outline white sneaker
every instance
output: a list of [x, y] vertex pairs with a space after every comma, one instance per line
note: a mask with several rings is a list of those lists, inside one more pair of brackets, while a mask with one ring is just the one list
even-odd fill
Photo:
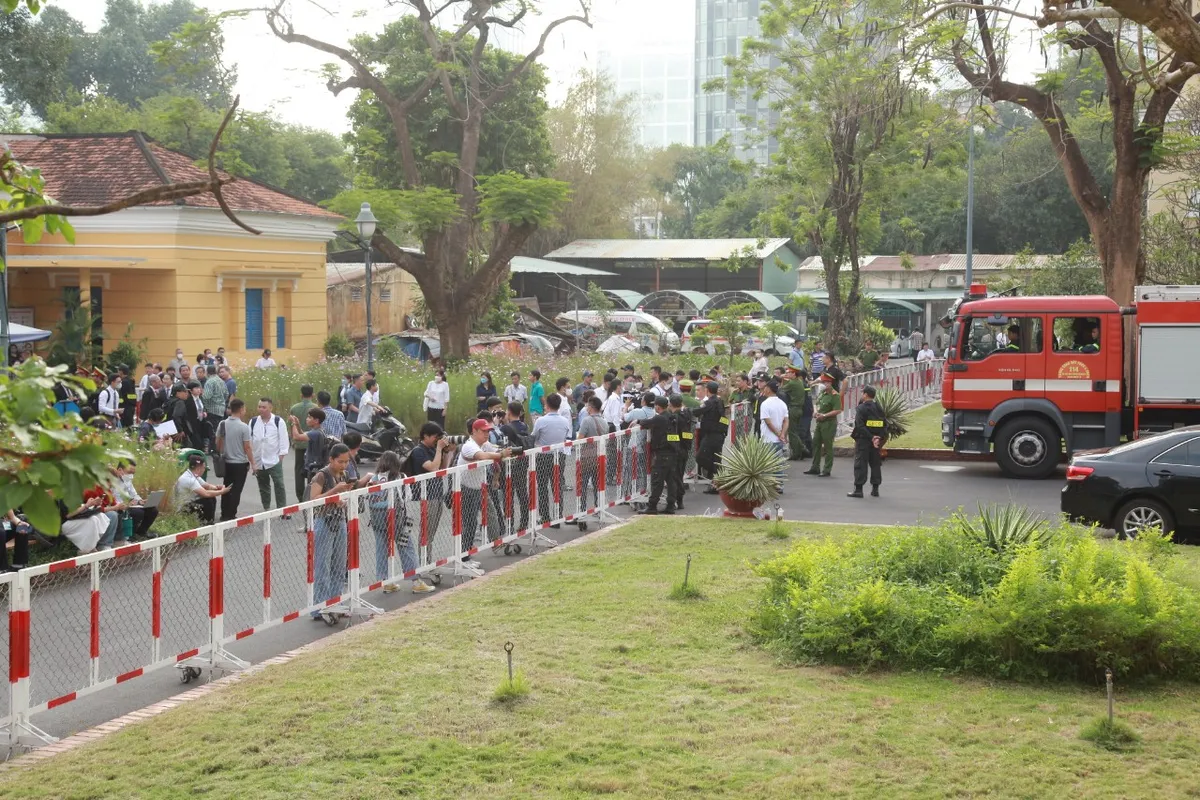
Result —
[[482, 570], [482, 566], [480, 562], [473, 560], [469, 560], [462, 563], [465, 566], [474, 569]]
[[431, 593], [436, 591], [435, 587], [420, 580], [414, 580], [412, 587], [412, 592], [415, 594]]
[[383, 593], [388, 594], [393, 593], [399, 590], [399, 586], [393, 583], [387, 583], [382, 586]]

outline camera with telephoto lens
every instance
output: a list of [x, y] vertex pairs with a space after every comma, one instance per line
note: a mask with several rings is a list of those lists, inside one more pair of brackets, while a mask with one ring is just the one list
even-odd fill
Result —
[[467, 441], [469, 437], [464, 435], [443, 435], [440, 440], [447, 442], [447, 446], [460, 446]]

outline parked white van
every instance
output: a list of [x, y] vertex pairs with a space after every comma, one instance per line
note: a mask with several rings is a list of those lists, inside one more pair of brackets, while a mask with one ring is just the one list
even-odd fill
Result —
[[[593, 310], [580, 310], [560, 313], [555, 319], [556, 324], [569, 330], [589, 329], [599, 334], [616, 335], [625, 340], [627, 346], [615, 349], [625, 349], [654, 354], [678, 352], [681, 340], [661, 319], [643, 312], [616, 310], [603, 313]], [[609, 349], [615, 348], [609, 344]]]
[[[785, 324], [788, 333], [773, 337], [760, 334], [747, 334], [740, 351], [745, 354], [752, 350], [763, 350], [769, 356], [789, 353], [795, 341], [802, 338], [800, 333], [793, 326]], [[715, 338], [705, 341], [704, 345], [692, 345], [692, 333], [707, 327], [712, 321], [707, 319], [692, 319], [685, 324], [681, 345], [683, 352], [715, 354], [720, 350], [728, 352], [728, 341], [723, 338]], [[755, 318], [746, 320], [758, 328], [773, 320]]]

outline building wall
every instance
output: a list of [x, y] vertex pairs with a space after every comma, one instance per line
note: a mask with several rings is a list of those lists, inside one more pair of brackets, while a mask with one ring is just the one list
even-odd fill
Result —
[[[408, 273], [398, 269], [392, 269], [373, 279], [372, 325], [375, 336], [406, 330], [405, 317], [413, 314], [417, 300], [422, 296], [414, 278]], [[364, 281], [328, 286], [326, 312], [329, 323], [329, 333], [338, 332], [355, 339], [366, 339], [366, 310]], [[390, 290], [390, 300], [384, 300], [383, 290]]]
[[[51, 330], [64, 315], [63, 286], [101, 286], [106, 352], [119, 340], [131, 322], [133, 339], [148, 339], [148, 359], [166, 362], [180, 346], [190, 360], [205, 348], [225, 347], [232, 363], [253, 362], [261, 353], [245, 349], [245, 289], [263, 289], [264, 344], [279, 362], [307, 363], [318, 359], [327, 334], [325, 292], [325, 246], [315, 231], [308, 240], [226, 233], [172, 233], [169, 219], [183, 219], [184, 224], [212, 218], [207, 209], [173, 208], [133, 209], [132, 221], [151, 219], [150, 232], [90, 230], [86, 224], [76, 226], [76, 243], [73, 247], [58, 237], [45, 237], [37, 244], [10, 243], [10, 306], [34, 308], [34, 325]], [[286, 317], [285, 346], [277, 347], [275, 317]], [[119, 215], [111, 215], [106, 227], [114, 228], [122, 224]]]
[[[728, 134], [739, 157], [752, 159], [761, 164], [766, 164], [778, 149], [777, 142], [765, 133], [778, 119], [778, 113], [768, 109], [769, 99], [756, 100], [748, 89], [737, 93], [704, 91], [705, 84], [713, 79], [730, 77], [732, 71], [724, 63], [725, 56], [738, 54], [745, 38], [759, 36], [758, 24], [760, 0], [696, 0], [695, 85], [696, 145], [712, 145]], [[761, 141], [751, 141], [757, 133], [762, 135]], [[750, 116], [753, 121], [748, 126], [743, 116]]]

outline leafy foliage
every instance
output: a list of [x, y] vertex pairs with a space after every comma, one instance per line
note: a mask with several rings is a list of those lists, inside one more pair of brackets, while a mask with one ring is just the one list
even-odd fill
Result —
[[1082, 728], [1080, 732], [1080, 738], [1090, 742], [1103, 749], [1114, 751], [1128, 750], [1139, 742], [1141, 738], [1129, 724], [1117, 719], [1111, 720], [1106, 716], [1100, 716], [1095, 718]]
[[482, 219], [490, 223], [542, 226], [553, 222], [558, 212], [570, 196], [570, 186], [565, 182], [549, 178], [530, 178], [515, 172], [507, 171], [479, 178], [480, 214]]
[[39, 359], [30, 359], [7, 372], [0, 370], [0, 514], [19, 507], [37, 529], [48, 535], [57, 535], [60, 530], [60, 517], [55, 501], [61, 501], [71, 509], [81, 504], [84, 491], [97, 484], [109, 481], [109, 465], [132, 455], [124, 450], [106, 448], [99, 432], [85, 426], [76, 413], [61, 417], [53, 408], [55, 384], [61, 382], [89, 392], [94, 384], [71, 377], [65, 367], [49, 367]]
[[1022, 294], [1029, 296], [1090, 295], [1105, 293], [1102, 271], [1094, 249], [1088, 241], [1080, 240], [1072, 244], [1064, 254], [1047, 259], [1045, 263], [1035, 266], [1028, 250], [1022, 251], [1016, 261], [1005, 270], [1005, 274], [995, 287], [998, 291], [1020, 286]]
[[977, 517], [969, 518], [959, 512], [952, 518], [967, 537], [1001, 555], [1036, 542], [1048, 535], [1050, 525], [1042, 518], [1022, 505], [995, 505], [979, 506]]
[[904, 394], [896, 388], [878, 388], [875, 400], [885, 416], [887, 436], [889, 440], [898, 438], [907, 433], [911, 426], [911, 412]]
[[758, 436], [748, 436], [739, 439], [732, 445], [726, 446], [722, 454], [721, 466], [714, 479], [714, 484], [735, 499], [755, 503], [762, 503], [777, 496], [782, 483], [780, 477], [786, 466], [785, 458]]
[[148, 339], [144, 338], [138, 339], [133, 338], [134, 323], [129, 323], [122, 337], [107, 355], [106, 362], [111, 371], [122, 365], [129, 367], [131, 371], [136, 371], [148, 352]]
[[355, 351], [354, 343], [343, 333], [337, 332], [333, 332], [326, 340], [323, 346], [324, 353], [329, 358], [345, 358], [354, 355]]
[[374, 355], [377, 361], [383, 364], [393, 364], [400, 361], [406, 357], [402, 347], [396, 339], [389, 337], [381, 340], [374, 347]]
[[55, 323], [49, 343], [48, 359], [51, 364], [64, 366], [73, 371], [77, 366], [87, 367], [100, 364], [102, 360], [102, 353], [98, 343], [102, 333], [101, 319], [92, 314], [90, 309], [78, 303], [78, 297], [67, 299], [64, 316]]
[[1124, 678], [1171, 677], [1200, 680], [1200, 591], [1176, 578], [1177, 556], [1137, 542], [1099, 542], [1090, 532], [1061, 523], [1023, 545], [994, 549], [981, 542], [956, 519], [935, 528], [879, 529], [842, 539], [802, 541], [785, 555], [757, 567], [758, 574], [768, 580], [755, 629], [760, 640], [801, 661], [966, 672], [1006, 678], [1103, 681], [1105, 667]]
[[709, 316], [710, 324], [692, 332], [691, 341], [694, 346], [703, 347], [715, 339], [724, 339], [732, 362], [734, 355], [742, 352], [747, 335], [756, 331], [756, 327], [750, 322], [749, 317], [760, 309], [759, 305], [751, 303], [735, 304], [710, 312]]
[[[0, 150], [0, 212], [46, 205], [49, 201], [44, 192], [44, 181], [39, 170], [26, 167], [15, 160], [7, 147]], [[74, 229], [65, 218], [55, 215], [45, 215], [18, 221], [24, 243], [37, 243], [45, 233], [62, 235], [68, 243], [74, 243]], [[4, 270], [4, 263], [0, 260], [0, 271]]]

